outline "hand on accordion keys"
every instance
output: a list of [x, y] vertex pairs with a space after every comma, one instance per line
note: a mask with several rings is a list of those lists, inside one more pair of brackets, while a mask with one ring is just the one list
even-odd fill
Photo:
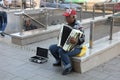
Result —
[[69, 41], [70, 41], [71, 44], [76, 44], [78, 41], [79, 40], [73, 37], [71, 37]]

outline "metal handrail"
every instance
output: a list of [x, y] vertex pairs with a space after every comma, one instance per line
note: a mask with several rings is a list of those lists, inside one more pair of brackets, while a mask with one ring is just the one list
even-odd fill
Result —
[[23, 15], [31, 19], [40, 25], [45, 28], [47, 26], [43, 24], [33, 18], [27, 14], [23, 13]]
[[[94, 30], [95, 26], [95, 22], [97, 22], [108, 18], [104, 18], [104, 19], [95, 20], [91, 20], [90, 23], [90, 29], [89, 42], [89, 48], [91, 48], [92, 50], [93, 46], [94, 36], [94, 32], [95, 28]], [[112, 16], [110, 20], [110, 27], [109, 40], [112, 40], [113, 36], [113, 32], [114, 22], [114, 16]]]
[[[119, 2], [106, 2], [103, 4], [117, 4]], [[98, 2], [94, 4], [100, 3], [102, 2]]]
[[119, 2], [110, 2], [108, 3], [103, 3], [106, 4], [117, 4]]

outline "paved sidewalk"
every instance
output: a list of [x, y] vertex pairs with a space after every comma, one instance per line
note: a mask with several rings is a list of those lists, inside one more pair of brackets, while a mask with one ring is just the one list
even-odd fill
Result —
[[[10, 38], [9, 36], [5, 36], [5, 38], [1, 38], [0, 36], [0, 80], [120, 80], [120, 56], [119, 56], [112, 60], [93, 69], [89, 71], [82, 74], [76, 73], [77, 72], [72, 72], [72, 73], [65, 76], [62, 76], [61, 74], [62, 70], [61, 67], [53, 67], [52, 64], [54, 61], [53, 57], [50, 54], [49, 56], [49, 60], [48, 62], [43, 64], [39, 64], [33, 63], [28, 60], [31, 56], [35, 55], [35, 51], [30, 50], [25, 47], [18, 46], [10, 43]], [[50, 44], [55, 43], [56, 43], [56, 39], [54, 38], [52, 39], [51, 39], [39, 42], [39, 44], [36, 43], [28, 45], [27, 46], [35, 47], [39, 45], [43, 47], [48, 47]]]

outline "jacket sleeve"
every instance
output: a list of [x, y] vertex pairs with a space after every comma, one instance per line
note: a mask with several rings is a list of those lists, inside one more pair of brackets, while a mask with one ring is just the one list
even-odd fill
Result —
[[85, 36], [83, 28], [81, 26], [80, 31], [84, 33], [82, 35], [78, 37], [78, 41], [77, 45], [80, 45], [84, 43], [85, 41]]

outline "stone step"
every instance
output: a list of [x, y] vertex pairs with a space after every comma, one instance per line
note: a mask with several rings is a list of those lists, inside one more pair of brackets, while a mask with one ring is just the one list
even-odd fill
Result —
[[[120, 48], [119, 50], [120, 46], [120, 32], [118, 32], [113, 35], [113, 40], [108, 40], [108, 37], [105, 37], [94, 42], [93, 44], [94, 44], [92, 49], [90, 49], [88, 48], [86, 55], [82, 57], [74, 57], [72, 58], [73, 66], [73, 67], [76, 72], [83, 73], [93, 68], [95, 68], [95, 67], [100, 65], [116, 57], [119, 55], [120, 55]], [[89, 46], [88, 44], [87, 46]]]

